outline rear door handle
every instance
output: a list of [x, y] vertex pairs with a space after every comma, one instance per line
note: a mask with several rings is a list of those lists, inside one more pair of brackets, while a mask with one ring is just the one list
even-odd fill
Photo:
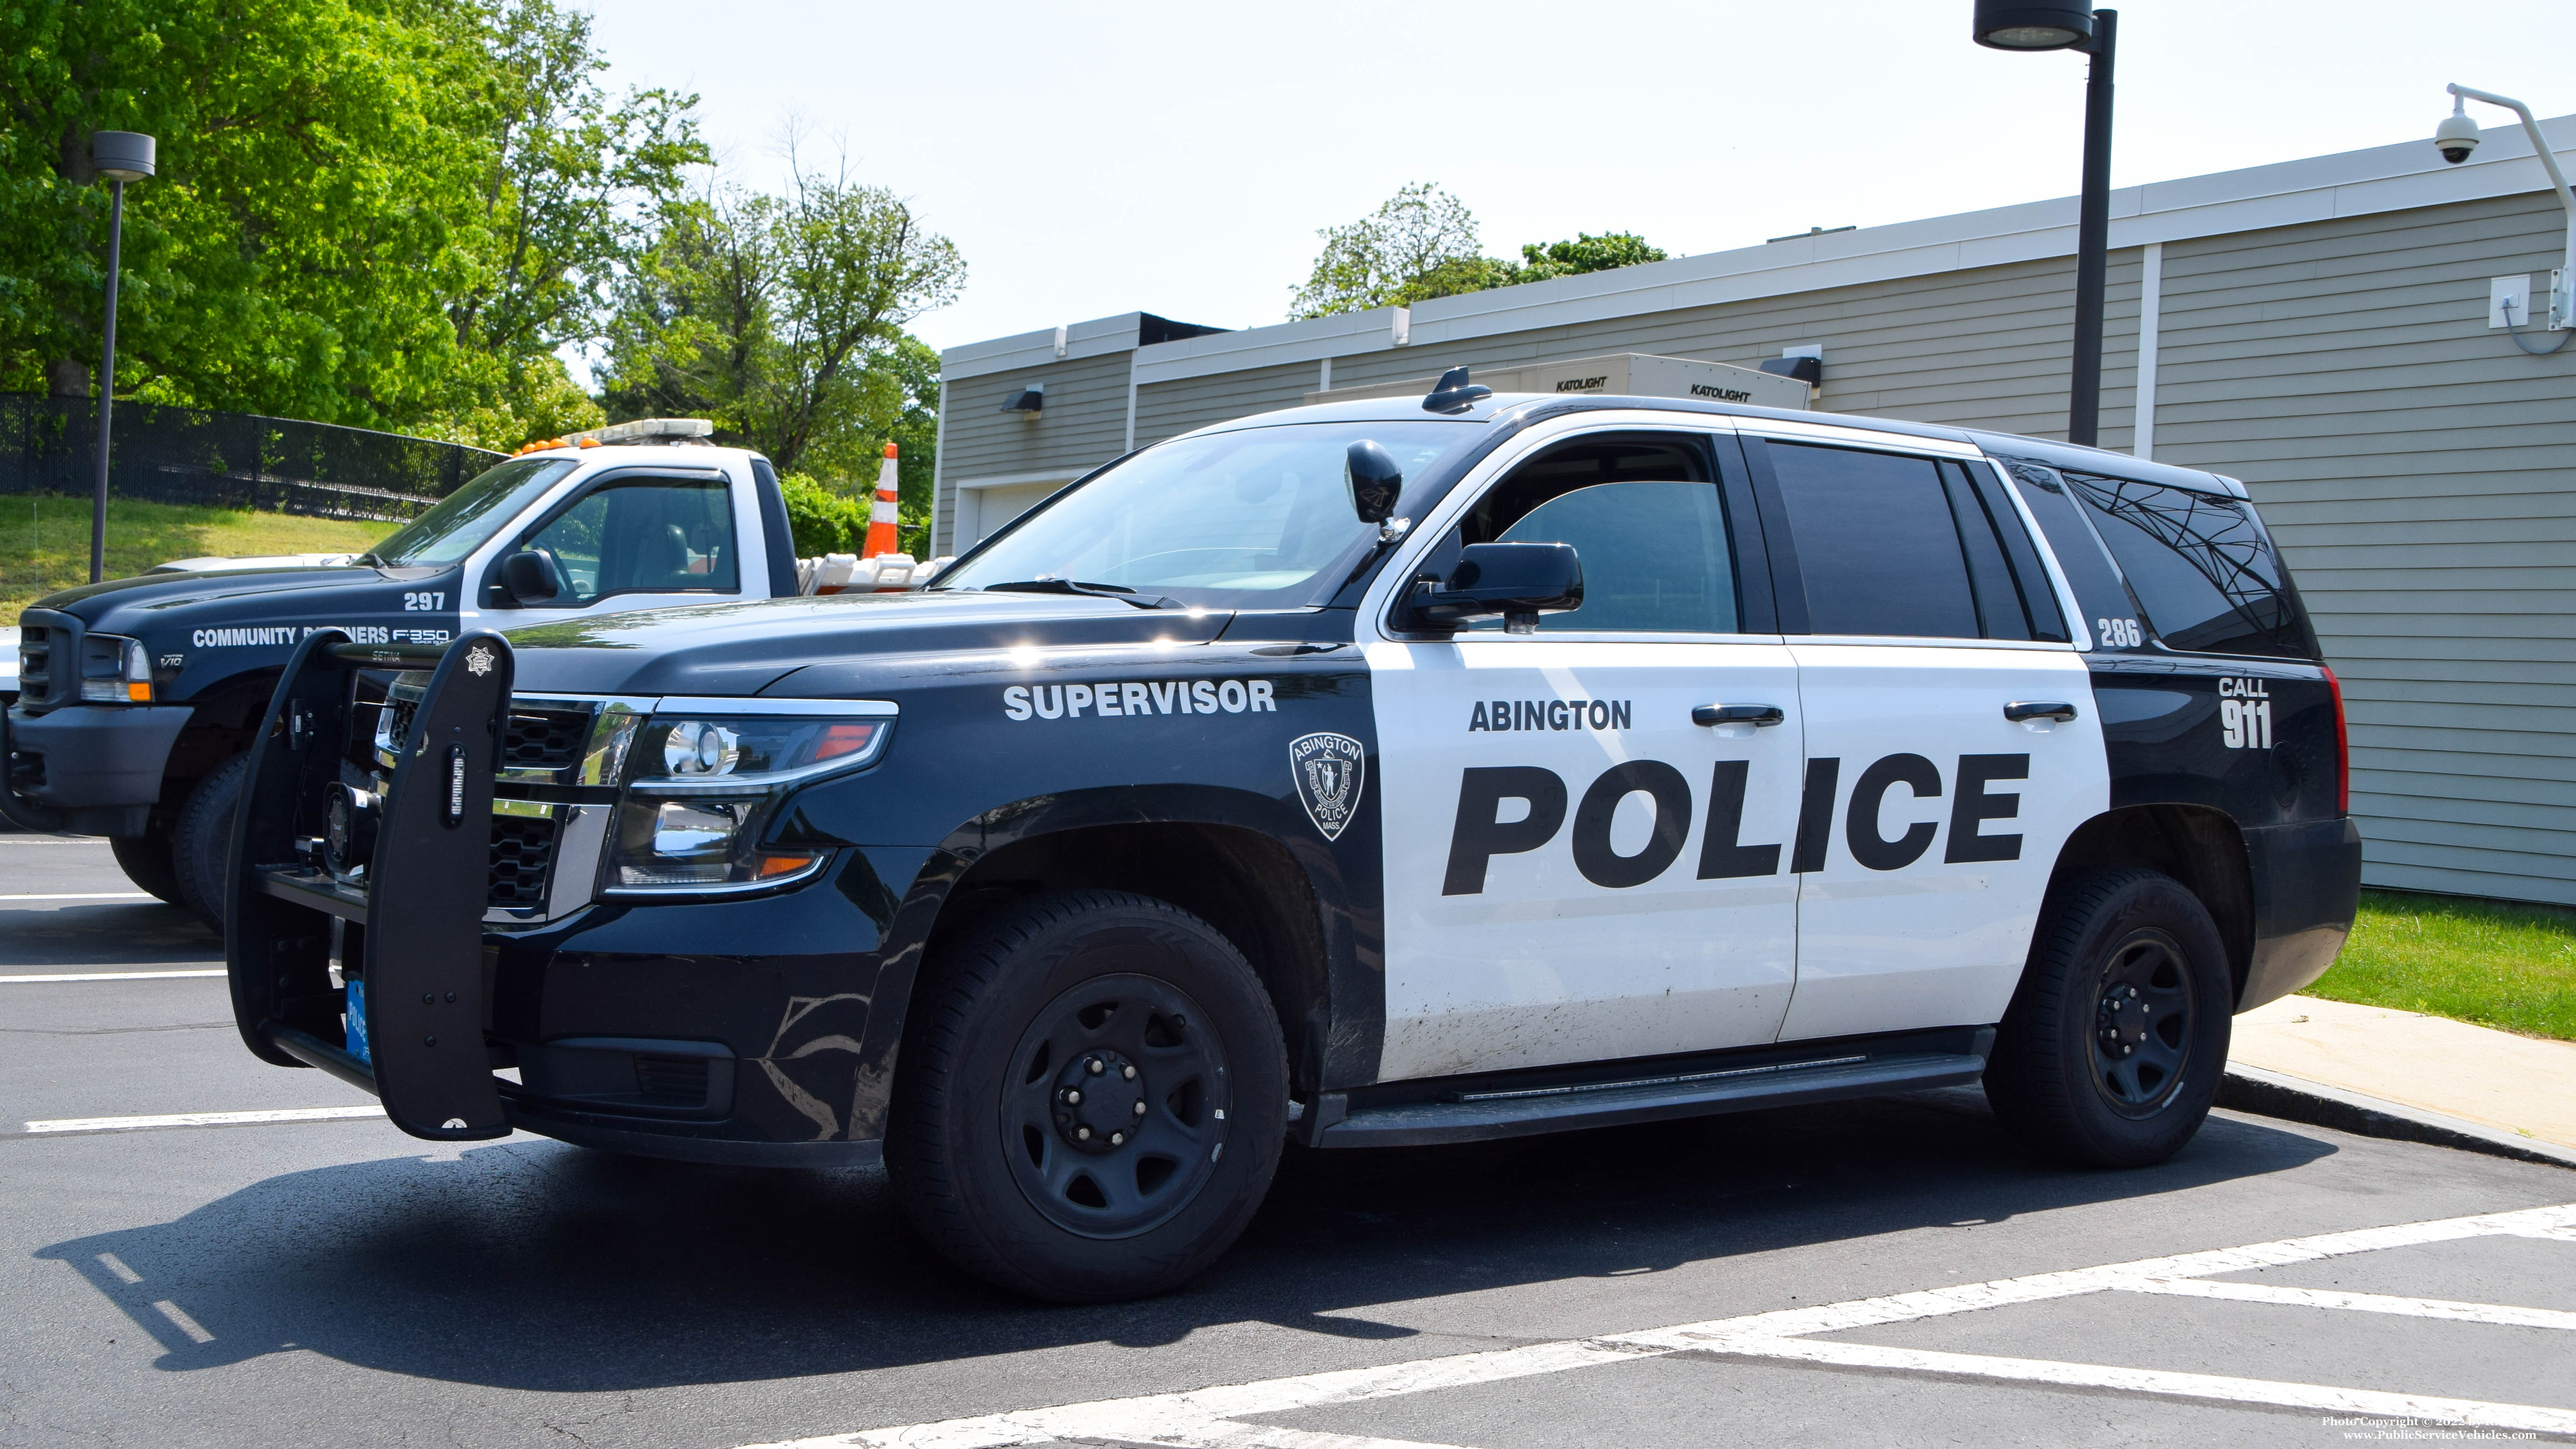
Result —
[[1694, 725], [1713, 726], [1732, 724], [1748, 724], [1760, 727], [1776, 726], [1784, 722], [1785, 714], [1779, 707], [1766, 705], [1705, 705], [1692, 708], [1691, 717]]
[[2008, 721], [2017, 723], [2043, 719], [2059, 722], [2070, 722], [2077, 718], [2078, 712], [2073, 704], [2064, 702], [2036, 702], [2024, 701], [2008, 703], [2003, 706], [2003, 716]]

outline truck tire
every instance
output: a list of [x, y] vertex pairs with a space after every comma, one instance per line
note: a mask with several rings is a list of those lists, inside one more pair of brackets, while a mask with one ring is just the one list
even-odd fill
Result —
[[2233, 981], [2221, 936], [2199, 899], [2168, 875], [2141, 869], [2087, 871], [2058, 882], [2043, 910], [2028, 968], [2006, 1013], [1984, 1079], [1995, 1114], [2028, 1148], [2055, 1162], [2096, 1167], [2141, 1167], [2167, 1160], [2197, 1132], [2216, 1095], [2229, 1047]]
[[170, 832], [157, 828], [140, 837], [110, 837], [112, 855], [122, 871], [134, 885], [167, 904], [184, 907], [188, 905], [181, 885]]
[[186, 906], [217, 932], [223, 931], [228, 884], [228, 868], [236, 806], [250, 765], [246, 754], [230, 759], [199, 781], [182, 809], [174, 835], [173, 859]]
[[1056, 1302], [1107, 1302], [1166, 1291], [1206, 1268], [1237, 1239], [1266, 1195], [1285, 1137], [1287, 1066], [1280, 1027], [1265, 988], [1236, 947], [1205, 921], [1166, 902], [1114, 891], [1035, 896], [990, 922], [936, 964], [916, 995], [898, 1067], [886, 1152], [899, 1197], [918, 1232], [959, 1267], [1009, 1291]]

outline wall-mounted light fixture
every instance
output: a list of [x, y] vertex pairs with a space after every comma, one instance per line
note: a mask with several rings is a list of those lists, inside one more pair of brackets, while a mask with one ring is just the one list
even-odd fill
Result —
[[1823, 371], [1823, 347], [1817, 343], [1785, 348], [1780, 358], [1764, 359], [1758, 363], [1759, 370], [1765, 373], [1786, 377], [1802, 382], [1812, 389], [1821, 387]]
[[1018, 413], [1027, 421], [1036, 421], [1040, 416], [1044, 405], [1043, 384], [1015, 388], [1005, 396], [999, 411], [1007, 413]]

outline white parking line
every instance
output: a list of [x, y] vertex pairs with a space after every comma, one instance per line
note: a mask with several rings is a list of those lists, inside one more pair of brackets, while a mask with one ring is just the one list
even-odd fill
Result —
[[27, 1135], [50, 1135], [158, 1129], [303, 1122], [382, 1117], [384, 1109], [374, 1105], [260, 1110], [29, 1121], [24, 1125]]
[[[1242, 1417], [1453, 1388], [1677, 1353], [1742, 1357], [2093, 1388], [2193, 1400], [2295, 1407], [2460, 1426], [2576, 1434], [2576, 1410], [2218, 1376], [1818, 1341], [1809, 1336], [2108, 1291], [2165, 1292], [2173, 1281], [2416, 1245], [2489, 1236], [2556, 1237], [2576, 1231], [2576, 1204], [2291, 1239], [1608, 1336], [1202, 1389], [963, 1418], [803, 1439], [757, 1449], [991, 1449], [1068, 1439], [1135, 1441], [1186, 1449], [1366, 1449], [1391, 1442], [1242, 1423]], [[2405, 1303], [2502, 1315], [2535, 1315], [2546, 1311], [2281, 1289], [2307, 1307], [2381, 1312]], [[2474, 1320], [2555, 1327], [2563, 1324], [2497, 1316]]]
[[227, 974], [224, 968], [148, 971], [40, 974], [0, 976], [0, 985], [197, 978], [221, 977]]
[[127, 900], [157, 899], [146, 892], [111, 892], [99, 893], [0, 894], [0, 902]]
[[2127, 1291], [2223, 1300], [2358, 1311], [2524, 1327], [2576, 1330], [2576, 1312], [2328, 1290], [2307, 1289], [2227, 1281], [2163, 1279], [2121, 1285]]
[[151, 1305], [195, 1343], [202, 1344], [213, 1341], [215, 1336], [170, 1300], [157, 1300]]

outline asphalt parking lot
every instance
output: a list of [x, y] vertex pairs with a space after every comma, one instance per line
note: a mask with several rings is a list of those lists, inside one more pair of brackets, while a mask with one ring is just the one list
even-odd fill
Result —
[[366, 1111], [222, 1125], [135, 1125], [130, 1119], [365, 1109], [366, 1096], [317, 1073], [264, 1067], [240, 1047], [219, 976], [219, 944], [176, 910], [136, 896], [101, 846], [0, 834], [0, 1445], [264, 1446], [376, 1444], [731, 1446], [793, 1442], [970, 1446], [1072, 1442], [1350, 1449], [1403, 1445], [2294, 1444], [2437, 1437], [2576, 1439], [2576, 1173], [2221, 1112], [2179, 1158], [2153, 1171], [2109, 1175], [2038, 1167], [2006, 1141], [1970, 1091], [1427, 1151], [1293, 1154], [1252, 1233], [1216, 1271], [1173, 1297], [1105, 1309], [1032, 1307], [949, 1271], [902, 1227], [881, 1176], [716, 1169], [608, 1156], [524, 1136], [459, 1150], [414, 1142]]

